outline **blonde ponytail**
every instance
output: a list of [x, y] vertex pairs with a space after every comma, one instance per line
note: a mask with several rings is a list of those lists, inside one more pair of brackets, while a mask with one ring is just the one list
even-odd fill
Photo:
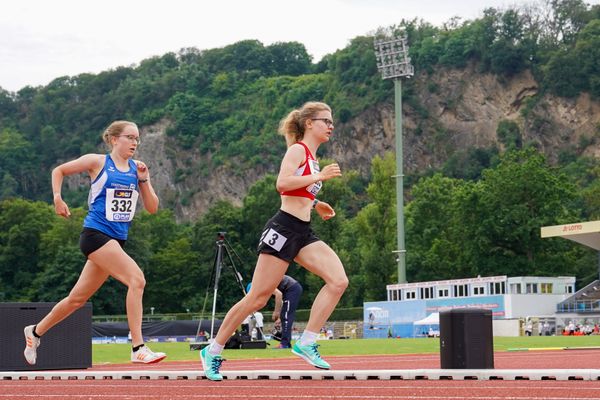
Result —
[[301, 108], [291, 111], [285, 118], [280, 121], [278, 132], [285, 137], [287, 146], [289, 147], [294, 144], [302, 140], [304, 136], [306, 121], [316, 116], [317, 113], [323, 111], [327, 111], [331, 112], [331, 108], [327, 104], [320, 102], [306, 102]]

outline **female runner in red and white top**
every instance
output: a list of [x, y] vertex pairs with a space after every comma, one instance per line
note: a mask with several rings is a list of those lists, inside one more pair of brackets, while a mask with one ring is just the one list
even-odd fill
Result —
[[328, 245], [318, 239], [310, 227], [311, 212], [313, 208], [324, 221], [335, 216], [335, 211], [330, 205], [315, 198], [321, 188], [322, 182], [342, 175], [339, 167], [336, 163], [328, 165], [321, 170], [314, 156], [320, 145], [329, 141], [333, 130], [332, 112], [328, 105], [320, 102], [310, 102], [288, 114], [281, 122], [279, 130], [286, 138], [288, 149], [282, 161], [277, 180], [277, 189], [281, 196], [281, 209], [268, 221], [263, 230], [258, 248], [259, 255], [252, 281], [252, 290], [228, 312], [213, 343], [201, 351], [200, 356], [206, 376], [212, 380], [221, 380], [220, 367], [223, 360], [220, 354], [227, 340], [247, 316], [264, 307], [271, 295], [283, 278], [290, 262], [294, 261], [323, 279], [325, 283], [314, 301], [308, 323], [302, 336], [292, 348], [292, 352], [318, 368], [329, 369], [330, 365], [321, 358], [316, 343], [316, 337], [338, 303], [348, 284], [348, 279], [338, 256]]

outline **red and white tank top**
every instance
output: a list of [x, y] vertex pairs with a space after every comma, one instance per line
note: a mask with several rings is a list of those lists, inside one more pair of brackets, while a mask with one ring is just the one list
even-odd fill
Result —
[[[305, 162], [299, 166], [294, 175], [297, 176], [305, 176], [319, 173], [320, 169], [319, 164], [305, 144], [301, 142], [296, 142], [305, 148]], [[287, 191], [280, 192], [281, 195], [290, 196], [305, 197], [314, 200], [316, 196], [322, 187], [322, 180], [305, 187]]]

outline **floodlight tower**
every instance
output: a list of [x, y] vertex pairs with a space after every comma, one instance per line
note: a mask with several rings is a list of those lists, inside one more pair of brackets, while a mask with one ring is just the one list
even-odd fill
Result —
[[388, 35], [384, 34], [382, 35], [376, 35], [374, 41], [375, 52], [377, 60], [377, 68], [381, 71], [383, 79], [394, 79], [395, 99], [395, 133], [396, 155], [396, 197], [397, 219], [397, 250], [393, 253], [397, 253], [398, 271], [398, 283], [406, 283], [406, 255], [404, 230], [403, 195], [403, 149], [402, 126], [402, 116], [401, 79], [404, 77], [410, 77], [414, 75], [414, 70], [408, 52], [407, 38], [396, 34]]

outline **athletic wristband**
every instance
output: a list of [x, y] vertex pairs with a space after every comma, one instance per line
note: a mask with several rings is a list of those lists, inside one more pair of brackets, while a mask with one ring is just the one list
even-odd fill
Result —
[[138, 179], [138, 183], [144, 183], [148, 182], [148, 179]]
[[316, 199], [315, 198], [312, 204], [312, 208], [314, 209], [319, 201]]

